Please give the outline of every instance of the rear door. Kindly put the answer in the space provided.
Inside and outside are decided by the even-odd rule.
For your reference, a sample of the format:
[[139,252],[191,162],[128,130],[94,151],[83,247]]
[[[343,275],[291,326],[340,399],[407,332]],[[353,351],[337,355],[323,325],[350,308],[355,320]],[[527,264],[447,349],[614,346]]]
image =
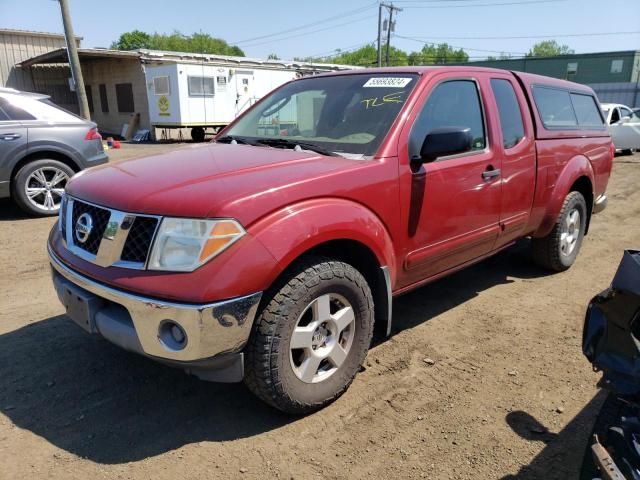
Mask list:
[[0,198],[9,196],[10,190],[11,172],[16,164],[26,153],[28,140],[27,129],[18,118],[20,118],[19,112],[15,112],[15,108],[4,98],[0,96]]
[[[501,199],[500,172],[502,165],[501,152],[496,150],[493,144],[495,133],[487,120],[486,98],[487,80],[477,73],[448,72],[436,75],[430,79],[420,101],[419,112],[412,111],[400,140],[401,194],[407,199],[402,201],[407,207],[404,218],[407,223],[407,249],[404,261],[403,284],[411,284],[458,266],[490,252],[497,238]],[[411,165],[410,159],[420,147],[427,134],[434,129],[447,126],[468,127],[473,137],[472,150],[466,153],[444,157],[417,167]]]
[[492,99],[495,104],[494,111],[498,111],[499,132],[494,147],[502,156],[501,182],[500,234],[494,247],[498,248],[507,244],[520,236],[526,226],[533,203],[536,174],[536,160],[533,124],[524,94],[514,76],[510,74],[492,73],[490,80]]

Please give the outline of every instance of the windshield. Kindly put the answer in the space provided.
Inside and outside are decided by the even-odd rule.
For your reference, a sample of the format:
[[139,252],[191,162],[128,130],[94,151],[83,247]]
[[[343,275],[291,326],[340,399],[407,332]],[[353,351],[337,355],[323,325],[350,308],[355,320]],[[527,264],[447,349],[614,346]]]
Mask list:
[[302,79],[288,84],[267,96],[262,102],[239,119],[218,141],[236,141],[240,143],[265,144],[281,148],[298,148],[332,152],[346,156],[355,155],[366,157],[375,153],[417,82],[417,74],[354,74]]

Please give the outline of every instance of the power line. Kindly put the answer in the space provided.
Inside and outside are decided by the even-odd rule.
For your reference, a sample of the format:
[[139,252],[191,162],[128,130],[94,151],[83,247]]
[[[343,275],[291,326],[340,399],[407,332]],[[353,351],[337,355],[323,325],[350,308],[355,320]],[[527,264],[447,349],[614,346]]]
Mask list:
[[371,15],[361,18],[352,20],[342,23],[323,28],[300,33],[288,36],[278,38],[271,40],[243,45],[243,48],[251,47],[256,46],[278,42],[292,38],[296,38],[320,32],[329,30],[343,26],[347,25],[351,25],[356,23],[376,17],[376,15]]
[[[506,36],[479,36],[475,37],[471,36],[457,37],[436,37],[430,36],[429,39],[434,40],[445,40],[449,39],[454,40],[493,40],[516,39],[529,39],[552,38],[585,37],[583,36],[598,36],[621,35],[640,34],[640,31],[629,31],[627,32],[597,32],[591,33],[569,34],[543,35]],[[423,39],[426,38],[414,35],[409,35],[416,39]]]
[[[518,2],[512,1],[513,2],[490,3],[476,4],[448,5],[408,5],[401,0],[397,2],[402,4],[403,8],[412,9],[440,9],[463,8],[485,7],[496,6],[511,6],[547,3],[554,3],[566,1],[567,0],[527,0]],[[404,0],[409,3],[415,3],[415,0]]]
[[[497,62],[519,60],[525,60],[527,61],[541,59],[548,59],[552,58],[581,56],[583,54],[575,54],[573,55],[539,56],[524,56],[512,57],[505,59],[496,59]],[[412,66],[422,67],[436,67],[448,64],[458,65],[463,64],[471,66],[475,63],[480,63],[486,60],[492,62],[495,60],[488,60],[486,56],[470,56],[467,58],[477,60],[473,62],[459,62],[457,61],[440,64],[414,65]],[[610,54],[605,52],[593,54],[599,58],[614,59],[619,59],[620,55]],[[377,63],[375,61],[364,61],[354,62],[354,65],[359,66],[373,66]],[[389,59],[392,61],[406,61],[409,57],[397,56],[393,56]],[[435,59],[440,57],[432,55],[423,55],[421,59]],[[400,65],[403,66],[410,66],[412,65]]]
[[274,37],[315,26],[335,20],[340,19],[360,13],[369,9],[378,4],[374,2],[358,8],[351,10],[306,24],[277,32],[234,42],[229,42],[230,45],[237,45],[267,38]]
[[[522,55],[526,55],[526,52],[510,52],[502,50],[502,51],[495,50],[474,48],[462,46],[453,45],[449,45],[450,47],[460,49],[473,51],[495,53],[503,54]],[[420,43],[425,44],[435,45],[435,42],[430,41],[423,39],[400,35],[395,34],[395,37]]]
[[371,41],[353,45],[346,47],[337,48],[320,53],[312,55],[308,55],[304,58],[331,58],[339,56],[345,53],[349,53],[364,47],[370,45],[376,41],[374,40],[373,42]]

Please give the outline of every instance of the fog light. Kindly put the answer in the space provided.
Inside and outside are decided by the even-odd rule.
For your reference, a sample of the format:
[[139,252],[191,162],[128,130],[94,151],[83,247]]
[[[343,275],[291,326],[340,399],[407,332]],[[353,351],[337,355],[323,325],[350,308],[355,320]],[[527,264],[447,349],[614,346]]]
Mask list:
[[159,332],[159,340],[165,347],[171,350],[183,350],[187,344],[188,339],[186,333],[182,327],[176,323],[170,320],[166,320],[160,325]]

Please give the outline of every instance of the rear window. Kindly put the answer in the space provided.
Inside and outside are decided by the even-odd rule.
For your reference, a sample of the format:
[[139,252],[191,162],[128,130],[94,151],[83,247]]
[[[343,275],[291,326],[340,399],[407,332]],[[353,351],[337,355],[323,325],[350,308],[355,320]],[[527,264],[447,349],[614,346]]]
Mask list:
[[75,123],[84,122],[84,120],[72,113],[67,111],[56,105],[47,98],[18,95],[11,95],[6,98],[0,98],[0,107],[11,120],[36,120],[50,122],[56,122]]
[[561,128],[568,127],[573,128],[578,126],[578,122],[572,105],[569,91],[552,88],[536,86],[533,89],[533,94],[537,109],[544,125],[547,128]]
[[16,96],[11,96],[14,100],[9,99],[0,97],[0,109],[2,109],[4,114],[3,117],[6,116],[8,120],[18,121],[25,120],[33,120],[36,118],[28,112],[26,110],[15,104],[15,100]]
[[503,144],[504,148],[511,148],[520,142],[524,135],[524,128],[522,116],[514,88],[508,80],[500,79],[491,79],[491,85],[496,101],[500,118],[500,122],[503,138]]
[[579,125],[586,127],[603,127],[604,123],[599,111],[597,104],[593,96],[584,94],[571,93],[570,96]]

